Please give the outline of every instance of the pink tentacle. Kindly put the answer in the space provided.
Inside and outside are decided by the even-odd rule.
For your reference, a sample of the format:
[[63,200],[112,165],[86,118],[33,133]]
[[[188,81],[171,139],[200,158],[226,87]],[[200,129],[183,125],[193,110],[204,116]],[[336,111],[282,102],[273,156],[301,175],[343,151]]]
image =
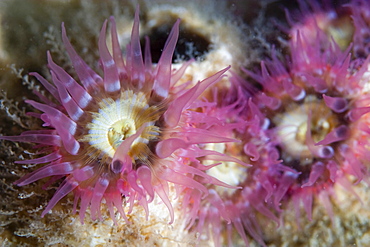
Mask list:
[[62,163],[52,163],[48,165],[44,166],[37,170],[23,177],[17,181],[15,183],[19,186],[23,186],[31,183],[46,177],[61,175],[66,175],[71,173],[74,169],[73,165],[69,162],[66,162]]
[[54,98],[60,102],[59,94],[58,93],[57,89],[44,78],[42,76],[35,72],[31,72],[30,75],[36,77],[39,82],[47,89]]
[[73,178],[74,177],[69,176],[71,177],[66,178],[66,180],[62,183],[58,189],[54,194],[54,195],[43,212],[42,211],[41,217],[44,217],[60,200],[72,191],[79,185],[78,182],[74,181]]
[[175,49],[178,38],[179,32],[179,28],[180,20],[178,19],[175,23],[169,35],[162,53],[157,66],[157,74],[154,81],[153,89],[156,93],[164,98],[168,96],[170,86],[171,78],[172,57]]
[[58,110],[49,106],[42,104],[36,102],[31,100],[27,100],[26,103],[32,104],[32,106],[50,116],[49,119],[52,125],[56,130],[61,138],[64,146],[67,151],[68,152],[73,155],[77,154],[79,150],[80,145],[73,136],[76,132],[77,126],[75,122],[70,119]]
[[59,135],[45,134],[39,134],[35,133],[33,134],[32,133],[28,134],[19,136],[0,136],[0,139],[17,142],[21,142],[38,143],[45,145],[50,145],[60,147],[62,146],[62,140]]
[[113,16],[110,17],[111,25],[111,32],[112,44],[113,54],[113,58],[118,70],[118,74],[120,75],[120,78],[127,74],[127,72],[122,56],[122,51],[118,40],[118,36],[117,31],[116,24],[115,20]]
[[62,23],[62,38],[64,45],[71,60],[73,64],[74,68],[84,87],[88,92],[95,91],[99,84],[100,86],[102,82],[103,81],[101,77],[90,68],[85,62],[77,53],[74,49],[69,40],[67,36],[66,31],[64,25],[64,23]]
[[99,38],[98,45],[101,62],[102,66],[103,66],[104,76],[104,88],[106,92],[110,93],[117,92],[121,87],[117,67],[113,58],[109,52],[109,51],[106,44],[106,34],[107,20],[106,20],[103,25]]
[[131,71],[131,82],[138,82],[138,87],[141,88],[145,80],[145,69],[143,61],[140,41],[139,24],[140,24],[139,15],[139,7],[137,6],[135,13],[134,22],[131,35],[131,40],[129,48],[130,58],[130,64],[131,68],[128,69]]
[[[57,86],[58,88],[63,86],[67,89],[69,93],[78,105],[83,109],[87,107],[88,105],[92,100],[92,98],[90,94],[79,84],[62,68],[53,62],[53,61],[49,51],[47,54],[48,58],[48,65],[52,72],[58,80],[57,83],[59,83],[59,87]],[[55,80],[53,79],[53,80],[55,84]]]
[[62,83],[56,77],[52,70],[51,73],[54,83],[57,85],[60,97],[61,97],[61,102],[68,114],[71,118],[73,121],[77,122],[84,113],[84,112],[77,104],[72,98]]
[[28,160],[19,161],[15,161],[16,164],[38,164],[51,162],[56,160],[62,157],[62,155],[57,151],[56,151],[44,156],[39,158]]

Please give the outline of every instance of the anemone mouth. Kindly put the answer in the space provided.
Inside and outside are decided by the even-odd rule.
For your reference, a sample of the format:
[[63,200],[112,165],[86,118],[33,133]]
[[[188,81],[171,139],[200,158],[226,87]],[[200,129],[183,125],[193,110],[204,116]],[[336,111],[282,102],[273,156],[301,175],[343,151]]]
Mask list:
[[153,154],[154,143],[159,141],[161,134],[160,118],[164,111],[163,106],[149,103],[150,99],[142,92],[135,93],[130,90],[122,91],[122,92],[115,97],[110,96],[101,98],[96,107],[98,108],[90,111],[90,120],[86,125],[86,133],[79,139],[86,144],[86,153],[92,159],[98,159],[103,163],[110,164],[119,146],[128,138],[136,133],[143,126],[145,127],[139,137],[134,140],[128,153],[133,162],[139,161],[148,165]]
[[344,121],[340,118],[343,116],[337,114],[327,107],[323,99],[319,99],[313,95],[308,95],[302,103],[296,103],[294,102],[287,106],[285,110],[273,117],[273,122],[275,125],[275,130],[282,148],[286,153],[284,157],[291,157],[294,159],[301,159],[304,165],[306,160],[311,160],[315,158],[320,158],[314,153],[310,147],[323,140],[326,136]]

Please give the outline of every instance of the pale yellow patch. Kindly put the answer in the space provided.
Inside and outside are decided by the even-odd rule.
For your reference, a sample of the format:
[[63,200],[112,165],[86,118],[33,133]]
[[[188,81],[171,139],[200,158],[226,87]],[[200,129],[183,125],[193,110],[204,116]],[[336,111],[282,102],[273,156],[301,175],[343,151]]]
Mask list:
[[325,105],[324,101],[308,96],[303,104],[304,105],[295,105],[293,106],[285,112],[276,116],[273,121],[277,126],[277,132],[279,140],[287,153],[294,158],[311,158],[312,154],[307,145],[307,139],[306,137],[308,129],[308,116],[311,112],[311,117],[310,121],[311,125],[311,136],[314,142],[318,142],[324,139],[328,133],[338,126],[338,120],[336,114],[332,112],[330,108]]
[[[233,162],[222,162],[221,164],[210,169],[205,172],[209,175],[229,185],[234,186],[238,186],[246,180],[247,174],[246,168],[240,164]],[[206,145],[206,150],[211,150],[223,153],[227,152],[225,143],[211,143]],[[226,193],[230,195],[234,193],[235,189],[226,188],[221,186],[217,186],[216,190],[222,194]],[[205,160],[204,163],[206,165],[210,165],[216,163],[210,160]]]

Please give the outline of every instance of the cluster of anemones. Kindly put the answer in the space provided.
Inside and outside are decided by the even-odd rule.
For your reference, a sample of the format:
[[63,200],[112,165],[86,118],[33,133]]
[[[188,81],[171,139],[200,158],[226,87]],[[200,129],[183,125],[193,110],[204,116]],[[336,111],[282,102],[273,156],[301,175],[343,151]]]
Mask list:
[[[227,92],[214,89],[212,99],[199,99],[204,91],[212,87],[229,68],[224,69],[200,82],[178,83],[190,62],[186,62],[177,70],[172,70],[171,63],[179,32],[179,20],[175,23],[157,65],[152,64],[148,39],[143,59],[140,43],[138,10],[135,15],[131,38],[124,59],[118,39],[115,21],[111,18],[112,53],[106,45],[107,20],[103,26],[98,42],[103,78],[91,68],[78,56],[68,39],[63,25],[62,38],[78,78],[74,78],[48,56],[48,64],[53,84],[38,74],[32,73],[52,96],[53,100],[36,92],[42,103],[30,100],[26,102],[42,112],[30,114],[44,121],[43,129],[27,131],[18,136],[1,136],[5,140],[35,143],[41,155],[33,160],[17,161],[21,164],[47,164],[15,182],[20,187],[50,176],[48,184],[63,180],[41,216],[46,214],[65,196],[71,192],[75,194],[74,213],[79,208],[81,223],[89,207],[92,219],[101,218],[100,203],[106,204],[112,219],[116,220],[116,209],[126,221],[135,204],[140,204],[149,215],[148,205],[158,195],[169,210],[172,222],[174,218],[174,210],[169,199],[169,185],[175,185],[176,192],[182,196],[182,204],[188,228],[207,235],[211,231],[215,245],[220,246],[222,237],[232,243],[233,226],[247,245],[250,234],[260,245],[265,245],[255,213],[260,213],[278,224],[282,201],[289,197],[295,202],[297,215],[302,201],[307,215],[311,218],[313,196],[318,194],[331,215],[329,197],[335,182],[349,188],[348,175],[352,175],[358,183],[369,175],[366,166],[370,159],[368,155],[368,120],[365,116],[370,110],[365,78],[369,61],[354,62],[350,55],[351,45],[343,52],[328,32],[322,30],[315,19],[302,27],[293,29],[289,46],[290,58],[284,63],[273,53],[270,60],[262,62],[260,74],[245,70],[247,74],[260,84],[261,90],[231,72],[230,81],[231,87]],[[355,16],[355,30],[364,29],[366,20]],[[361,44],[360,31],[355,31],[356,50]],[[365,12],[370,10],[365,1],[357,1],[351,6],[366,5]],[[325,26],[328,22],[323,13],[320,17]]]

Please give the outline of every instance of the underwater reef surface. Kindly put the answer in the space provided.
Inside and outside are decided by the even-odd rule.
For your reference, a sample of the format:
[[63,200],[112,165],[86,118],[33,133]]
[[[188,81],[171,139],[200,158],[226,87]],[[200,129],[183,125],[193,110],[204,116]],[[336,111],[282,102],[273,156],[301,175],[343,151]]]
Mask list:
[[369,70],[370,4],[364,0],[342,1],[220,1],[204,0],[178,1],[171,0],[141,1],[113,0],[109,1],[79,0],[5,0],[0,3],[0,134],[0,191],[0,246],[370,246],[369,146],[370,123]]

